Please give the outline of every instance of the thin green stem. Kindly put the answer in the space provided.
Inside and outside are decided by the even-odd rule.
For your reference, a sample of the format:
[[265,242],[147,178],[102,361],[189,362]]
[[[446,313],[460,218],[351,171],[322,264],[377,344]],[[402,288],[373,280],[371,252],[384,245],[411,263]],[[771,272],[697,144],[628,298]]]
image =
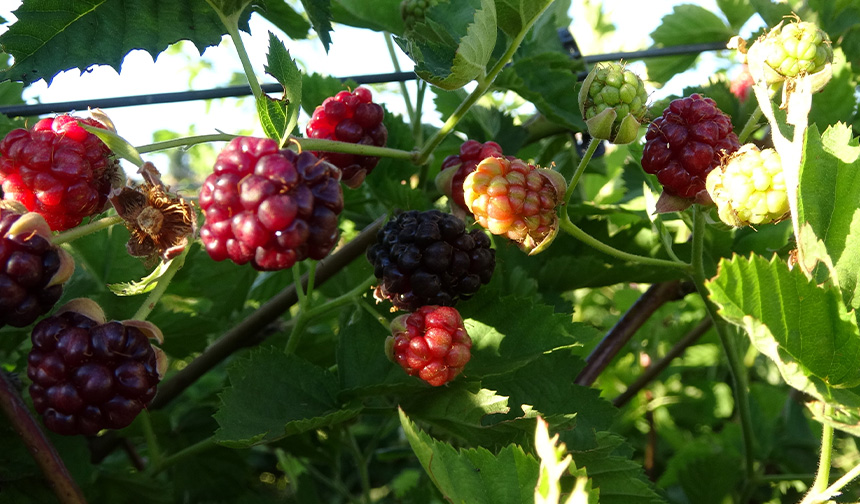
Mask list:
[[298,347],[304,329],[309,321],[343,306],[352,303],[366,292],[377,279],[372,274],[369,278],[348,292],[317,307],[310,309],[302,309],[298,314],[286,347],[285,354],[293,354]]
[[826,489],[819,495],[816,497],[819,499],[811,502],[822,503],[837,495],[841,490],[844,487],[860,475],[860,464],[858,464]]
[[158,464],[152,466],[152,475],[155,475],[176,464],[210,449],[218,446],[213,437],[208,437],[177,452],[172,455],[162,458]]
[[423,109],[424,97],[429,84],[425,81],[419,80],[417,84],[417,93],[415,107],[416,119],[412,125],[414,144],[419,146],[423,144],[423,125],[421,120],[423,116]]
[[152,424],[149,410],[143,410],[139,416],[142,429],[148,450],[151,467],[159,467],[163,462],[163,458]]
[[[822,494],[826,491],[828,486],[830,475],[834,435],[834,430],[833,426],[826,423],[822,423],[822,434],[819,465],[814,482],[807,494],[801,502],[801,504],[811,504],[825,501],[829,498],[822,498]],[[833,406],[828,403],[824,403],[824,417],[832,416]]]
[[[410,123],[414,125],[416,120],[415,110],[413,108],[406,84],[404,81],[400,81],[399,84],[402,96],[404,100],[410,122]],[[394,68],[396,72],[400,72],[401,68],[398,60],[393,42],[391,33],[387,32],[384,32],[384,37],[389,54]]]
[[761,118],[763,114],[760,107],[756,107],[756,108],[750,116],[741,131],[738,135],[738,141],[741,145],[745,143],[748,137],[756,130],[758,126],[758,122]]
[[70,242],[87,235],[113,226],[123,222],[122,217],[116,215],[103,218],[89,223],[85,225],[76,227],[60,233],[54,236],[51,240],[52,244],[57,245]]
[[585,169],[592,158],[594,153],[599,146],[602,140],[597,139],[592,137],[568,185],[563,201],[567,205]]
[[417,155],[415,152],[406,151],[398,149],[368,145],[353,144],[353,143],[322,139],[290,137],[290,140],[299,144],[303,150],[349,153],[352,154],[400,159],[411,161],[415,162]]
[[230,141],[238,135],[223,133],[216,134],[212,134],[192,136],[179,138],[165,141],[157,142],[136,147],[137,151],[141,154],[182,147],[187,147],[203,143],[221,141]]
[[637,255],[622,251],[600,241],[590,235],[572,223],[566,211],[562,211],[562,215],[559,223],[560,228],[589,246],[604,253],[622,260],[634,262],[644,265],[673,268],[680,269],[690,273],[690,265],[680,261],[660,259]]
[[304,311],[307,305],[307,298],[305,290],[302,286],[300,263],[295,263],[291,269],[298,299],[298,303],[300,311]]
[[734,336],[729,330],[724,320],[718,315],[716,305],[710,300],[705,283],[707,278],[703,262],[705,223],[705,213],[700,210],[699,206],[695,204],[692,234],[692,256],[691,260],[692,270],[691,278],[705,305],[707,311],[713,322],[727,358],[734,385],[735,400],[740,420],[744,445],[745,469],[748,481],[755,480],[755,470],[753,425],[751,417],[746,370],[739,356]]
[[184,264],[187,255],[190,248],[189,244],[180,255],[171,260],[165,272],[157,281],[155,288],[149,294],[146,300],[132,318],[136,320],[145,320],[154,309],[158,301],[164,293],[175,275]]
[[770,483],[786,481],[812,481],[815,475],[806,473],[793,473],[791,474],[783,474],[761,475],[756,478],[756,482],[761,483]]
[[311,297],[315,287],[315,278],[316,270],[318,262],[310,260],[308,263],[308,276],[307,285],[305,289],[305,295],[307,299]]
[[233,42],[255,99],[259,102],[263,97],[263,91],[255,73],[248,54],[241,37],[238,26],[238,20],[241,12],[238,12],[226,18],[219,10],[219,14]]
[[425,163],[431,154],[477,101],[484,95],[507,64],[511,60],[534,23],[553,2],[548,2],[541,12],[537,13],[526,26],[523,26],[521,30],[513,40],[507,50],[489,72],[482,78],[477,79],[477,86],[449,117],[442,126],[423,146],[419,154],[417,165]]
[[373,308],[370,304],[363,299],[359,298],[357,304],[368,313],[384,327],[386,331],[390,330],[390,325],[388,321],[377,312]]
[[359,474],[359,478],[361,483],[362,493],[362,502],[366,503],[370,503],[370,480],[367,465],[367,459],[364,457],[355,437],[352,432],[348,432],[348,437],[347,448],[354,458]]

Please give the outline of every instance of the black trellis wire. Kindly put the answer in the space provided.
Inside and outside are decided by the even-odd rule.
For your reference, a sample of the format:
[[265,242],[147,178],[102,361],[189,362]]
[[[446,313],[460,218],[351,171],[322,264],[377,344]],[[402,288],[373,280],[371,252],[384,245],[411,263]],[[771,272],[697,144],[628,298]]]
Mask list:
[[[9,116],[35,116],[44,114],[59,113],[97,108],[105,109],[118,107],[172,103],[222,98],[247,96],[252,94],[250,86],[231,86],[220,88],[108,98],[99,98],[71,101],[25,105],[12,105],[0,107],[0,113]],[[587,64],[609,61],[623,60],[627,61],[666,56],[674,56],[726,49],[726,44],[722,42],[691,44],[629,52],[620,52],[582,56],[572,36],[568,31],[563,29],[560,33],[561,41],[574,59],[581,59]],[[343,81],[351,80],[359,84],[370,84],[394,82],[403,82],[417,79],[415,72],[395,72],[388,73],[341,77]],[[284,90],[279,83],[261,85],[265,93],[276,93]],[[580,80],[584,79],[586,72],[577,75]]]

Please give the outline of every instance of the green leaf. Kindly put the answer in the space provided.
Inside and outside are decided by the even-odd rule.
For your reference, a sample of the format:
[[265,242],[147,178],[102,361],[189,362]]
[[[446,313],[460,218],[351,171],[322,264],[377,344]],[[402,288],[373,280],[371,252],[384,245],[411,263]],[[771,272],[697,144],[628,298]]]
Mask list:
[[230,447],[245,447],[345,421],[359,413],[358,409],[342,409],[336,399],[337,387],[336,378],[325,370],[293,355],[288,355],[272,347],[255,350],[248,358],[239,359],[230,366],[228,373],[231,385],[221,394],[221,405],[214,417],[220,426],[214,436],[217,442]]
[[630,460],[624,440],[618,435],[607,432],[603,432],[598,435],[596,447],[586,450],[573,450],[568,442],[568,445],[576,467],[585,468],[595,488],[599,489],[599,503],[604,504],[648,504],[665,502],[654,491],[651,484],[645,479],[642,467],[634,461]]
[[[855,107],[854,95],[856,82],[856,78],[850,65],[848,65],[843,51],[838,48],[834,50],[833,73],[832,78],[822,90],[814,94],[812,98],[812,107],[809,118],[809,124],[815,124],[821,130],[850,118]],[[857,31],[860,31],[859,25]]]
[[856,364],[860,354],[860,333],[852,315],[847,312],[839,290],[833,287],[820,287],[806,278],[799,268],[789,270],[787,264],[776,256],[768,263],[763,257],[753,255],[750,259],[736,256],[731,260],[721,259],[718,275],[707,283],[712,299],[720,308],[720,315],[731,323],[746,329],[755,348],[782,367],[799,366],[796,372],[819,378],[833,387],[846,388],[860,385],[860,369]]
[[[674,7],[673,12],[663,17],[661,24],[650,34],[656,47],[667,47],[697,43],[718,42],[723,41],[727,43],[734,33],[717,15],[702,7],[690,4],[683,4]],[[675,74],[682,72],[691,66],[699,55],[682,55],[651,60],[647,62],[649,80],[660,83],[664,83]]]
[[134,164],[139,167],[143,166],[144,162],[136,148],[123,138],[113,131],[80,123],[83,128],[89,132],[95,135],[106,144],[113,154]]
[[717,4],[720,9],[728,21],[733,30],[738,31],[756,12],[754,7],[749,0],[717,0]]
[[311,26],[307,20],[300,14],[293,9],[288,3],[283,0],[266,0],[262,2],[253,4],[252,9],[285,33],[290,38],[294,40],[307,38]]
[[495,0],[498,27],[511,38],[515,38],[541,14],[553,0]]
[[518,59],[501,73],[493,85],[513,91],[530,101],[541,113],[554,122],[576,131],[585,129],[585,124],[579,111],[578,100],[576,90],[579,85],[576,73],[579,64],[563,52],[551,52]]
[[401,0],[335,0],[332,4],[332,14],[335,22],[378,31],[384,31],[399,35],[403,33],[404,25],[401,15],[400,6]]
[[[83,70],[97,64],[107,64],[119,72],[122,61],[127,53],[135,49],[142,49],[148,52],[154,59],[171,44],[183,39],[191,40],[201,53],[208,47],[219,44],[226,31],[217,14],[204,0],[93,0],[69,2],[60,0],[35,0],[26,2],[14,13],[18,20],[0,38],[0,46],[16,60],[10,69],[0,72],[0,80],[18,80],[28,84],[44,78],[49,84],[58,73],[73,68]],[[246,27],[249,11],[241,21]]]
[[330,33],[332,30],[331,19],[332,21],[331,4],[330,0],[301,0],[303,7],[309,18],[313,27],[320,39],[327,53],[331,44],[331,38]]
[[415,71],[418,76],[432,84],[447,90],[460,88],[475,79],[483,76],[496,44],[497,32],[495,5],[492,0],[463,0],[455,2],[441,2],[426,12],[424,21],[416,24],[408,39],[396,39],[398,43],[416,64]]
[[275,100],[266,95],[263,100],[257,102],[258,111],[262,125],[267,136],[278,141],[279,145],[283,145],[296,126],[301,109],[302,87],[302,76],[295,62],[290,56],[283,43],[277,36],[269,31],[269,50],[267,58],[266,72],[274,77],[284,88],[284,93],[282,98]]
[[168,269],[170,262],[166,262],[162,261],[154,270],[145,277],[137,281],[108,284],[108,289],[115,294],[119,296],[132,296],[146,293],[155,288],[159,280]]
[[484,448],[458,450],[449,444],[437,441],[422,431],[400,410],[401,425],[412,448],[427,473],[448,502],[476,504],[503,504],[528,503],[533,502],[535,486],[537,482],[539,465],[532,455],[526,453],[517,445],[506,446],[495,455]]
[[787,2],[775,2],[772,0],[750,0],[756,11],[762,18],[768,26],[772,27],[779,23],[783,18],[792,14],[792,8]]
[[249,4],[251,0],[205,0],[224,17],[230,17],[240,12]]
[[[829,128],[821,135],[814,124],[807,130],[805,152],[801,166],[798,193],[798,217],[801,222],[807,222],[814,235],[822,240],[828,257],[835,267],[845,304],[856,309],[860,307],[860,257],[857,253],[860,242],[860,146],[848,126],[841,123]],[[807,260],[815,260],[820,258],[807,253]]]

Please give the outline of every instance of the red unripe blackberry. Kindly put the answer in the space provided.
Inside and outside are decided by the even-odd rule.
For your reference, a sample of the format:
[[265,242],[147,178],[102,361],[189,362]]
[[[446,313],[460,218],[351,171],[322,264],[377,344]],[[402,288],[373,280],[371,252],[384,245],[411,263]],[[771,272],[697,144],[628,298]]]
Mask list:
[[[468,140],[461,145],[459,154],[446,157],[442,164],[440,173],[436,180],[440,190],[450,198],[464,211],[470,212],[464,200],[463,183],[467,176],[474,171],[479,163],[484,159],[490,157],[504,157],[501,147],[498,143],[491,141],[483,143],[473,140]],[[454,170],[453,174],[447,170]],[[509,160],[514,158],[508,155]]]
[[490,248],[490,239],[480,230],[466,231],[464,222],[455,216],[435,210],[423,211],[409,211],[398,214],[381,228],[377,235],[377,242],[368,249],[367,256],[380,283],[375,289],[375,297],[379,300],[387,299],[398,309],[412,311],[426,305],[452,306],[460,299],[467,299],[476,293],[480,286],[489,282],[495,267],[495,251]]
[[42,417],[47,428],[62,435],[93,435],[102,429],[118,429],[128,426],[153,398],[166,362],[161,352],[150,344],[149,337],[161,340],[161,332],[151,323],[139,321],[105,322],[104,315],[95,303],[84,298],[69,303],[56,314],[41,321],[35,326],[31,337],[33,346],[28,358],[27,374],[32,382],[29,389],[35,409]]
[[418,377],[433,386],[441,386],[453,380],[463,369],[470,359],[472,342],[465,329],[463,321],[458,311],[454,307],[434,306],[423,306],[413,313],[403,315],[393,320],[390,326],[393,334],[386,340],[386,350],[389,357],[403,368],[409,375]]
[[17,327],[25,327],[50,310],[62,295],[64,282],[70,278],[75,265],[70,255],[50,242],[51,232],[43,217],[33,212],[27,212],[18,202],[0,202],[0,328],[7,324]]
[[85,130],[80,124],[106,129],[105,125],[93,119],[74,118],[67,114],[40,120],[29,129],[18,128],[8,133],[0,143],[0,179],[5,199],[19,201],[29,210],[41,214],[53,230],[64,230],[78,225],[86,217],[99,213],[105,208],[113,180],[117,175],[118,163],[113,157],[109,148],[95,135]]
[[[333,97],[326,98],[320,106],[316,107],[306,128],[306,133],[309,138],[325,139],[383,147],[387,143],[388,132],[383,123],[384,111],[380,105],[373,103],[371,93],[367,88],[359,87],[352,92],[342,91]],[[377,165],[379,158],[372,156],[362,156],[354,154],[327,152],[314,152],[317,156],[328,161],[341,169],[343,182],[349,187],[356,188],[363,182],[365,178]]]
[[720,164],[722,158],[738,150],[740,146],[736,134],[732,132],[732,125],[730,117],[718,109],[714,100],[694,94],[688,97],[673,100],[660,117],[654,120],[648,127],[641,165],[647,173],[655,174],[667,193],[686,199],[699,199],[706,202],[710,200],[705,189],[705,181],[708,173]]
[[233,139],[218,156],[213,173],[207,177],[200,192],[199,203],[206,218],[199,234],[208,253],[216,261],[230,259],[238,264],[251,263],[257,270],[278,270],[291,267],[295,262],[308,258],[321,259],[329,254],[338,239],[338,217],[344,206],[339,169],[308,151],[298,154],[288,149],[280,150],[273,139],[239,137]]

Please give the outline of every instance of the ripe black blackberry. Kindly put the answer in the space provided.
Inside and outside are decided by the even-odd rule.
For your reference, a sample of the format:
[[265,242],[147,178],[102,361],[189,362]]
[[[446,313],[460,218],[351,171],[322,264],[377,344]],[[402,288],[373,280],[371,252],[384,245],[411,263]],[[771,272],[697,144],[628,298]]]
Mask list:
[[128,426],[154,396],[166,363],[162,352],[148,342],[150,337],[161,340],[161,332],[151,323],[139,321],[105,322],[104,315],[94,302],[78,299],[58,310],[59,314],[44,319],[35,326],[31,337],[33,346],[28,358],[27,375],[33,382],[29,389],[36,411],[42,415],[46,428],[63,435],[93,435],[104,428],[117,429]]
[[0,203],[0,328],[7,324],[16,327],[25,327],[50,310],[61,296],[64,282],[70,278],[75,265],[70,255],[50,242],[51,232],[43,216],[28,211],[20,203],[7,201]]
[[482,230],[466,231],[464,222],[455,216],[435,210],[421,212],[409,211],[398,214],[378,232],[377,242],[368,249],[367,256],[380,282],[375,291],[375,297],[379,300],[388,299],[396,308],[412,312],[425,305],[454,306],[459,299],[467,299],[477,292],[480,286],[489,282],[495,267],[495,252],[490,247],[490,240]]

